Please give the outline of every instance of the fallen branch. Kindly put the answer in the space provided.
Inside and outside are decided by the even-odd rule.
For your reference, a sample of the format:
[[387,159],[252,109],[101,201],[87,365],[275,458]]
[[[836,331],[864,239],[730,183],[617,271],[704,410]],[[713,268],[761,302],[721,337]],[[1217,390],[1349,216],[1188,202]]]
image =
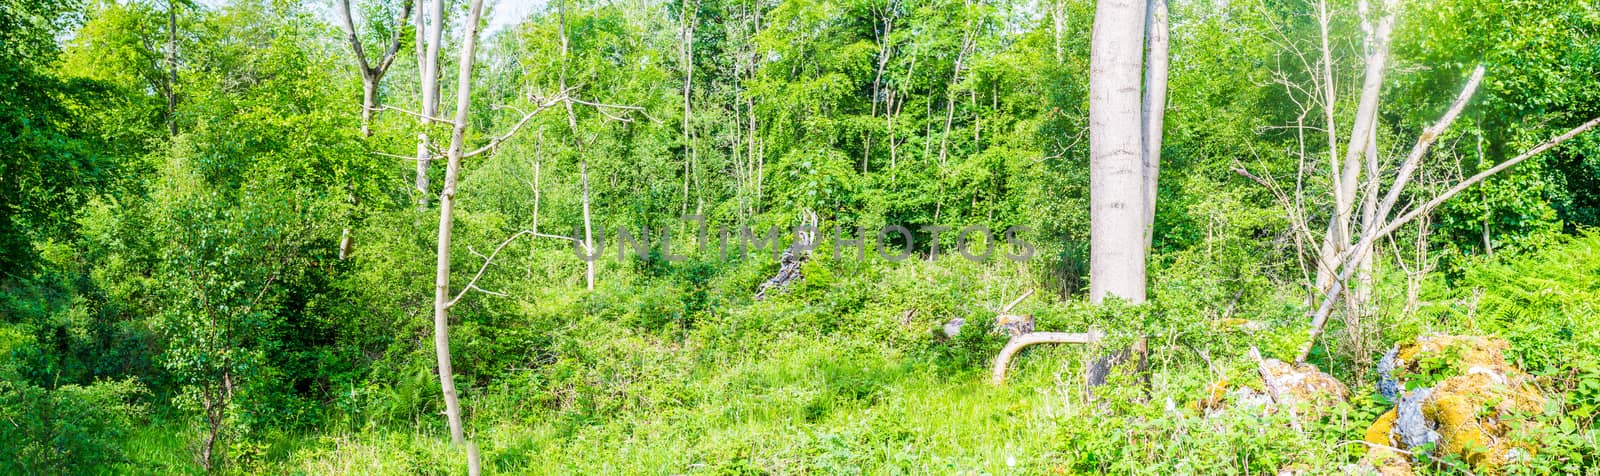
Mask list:
[[998,314],[1008,314],[1014,307],[1034,293],[1034,290],[1030,288],[1025,292],[1000,310]]
[[995,385],[1002,384],[1010,361],[1016,353],[1026,347],[1038,344],[1091,344],[1098,341],[1105,336],[1101,331],[1092,331],[1088,333],[1034,332],[1012,337],[998,355],[994,365],[991,383]]
[[1298,432],[1304,432],[1299,422],[1299,418],[1290,402],[1285,402],[1283,397],[1284,391],[1278,388],[1276,379],[1267,369],[1265,360],[1255,346],[1251,346],[1248,351],[1248,356],[1257,364],[1257,369],[1270,400],[1277,406],[1284,409],[1289,413],[1291,426]]
[[1564,142],[1599,125],[1600,118],[1595,118],[1545,142],[1515,157],[1479,173],[1459,183],[1422,205],[1412,209],[1374,232],[1363,234],[1362,238],[1340,262],[1340,272],[1325,294],[1321,304],[1313,316],[1308,342],[1303,345],[1295,361],[1296,364],[1305,363],[1332,312],[1334,300],[1339,298],[1357,263],[1367,254],[1374,243],[1413,220],[1429,212],[1453,196],[1493,175]]

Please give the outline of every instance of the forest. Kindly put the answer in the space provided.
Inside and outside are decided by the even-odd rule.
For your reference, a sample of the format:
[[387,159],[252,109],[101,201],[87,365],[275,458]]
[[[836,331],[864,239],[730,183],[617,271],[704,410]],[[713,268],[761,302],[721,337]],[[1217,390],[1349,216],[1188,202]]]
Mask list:
[[994,474],[1487,475],[1600,474],[1600,130],[1600,2],[1578,0],[0,0],[0,474]]

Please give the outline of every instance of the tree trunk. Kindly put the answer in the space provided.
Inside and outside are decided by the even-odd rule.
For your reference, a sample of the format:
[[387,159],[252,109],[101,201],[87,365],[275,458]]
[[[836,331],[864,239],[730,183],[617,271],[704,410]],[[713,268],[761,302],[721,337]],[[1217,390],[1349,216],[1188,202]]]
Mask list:
[[[428,35],[426,53],[419,52],[419,67],[421,98],[421,127],[418,135],[417,158],[415,184],[418,194],[418,210],[424,210],[428,207],[429,187],[428,170],[431,164],[432,155],[430,149],[431,144],[428,132],[438,111],[439,81],[439,60],[444,22],[444,0],[433,0],[431,12],[432,23],[427,26]],[[417,21],[417,38],[421,40],[424,20],[421,7]]]
[[1145,299],[1144,206],[1140,91],[1145,0],[1100,0],[1097,5],[1090,54],[1090,81],[1091,214],[1090,301],[1100,303],[1110,294],[1134,303],[1143,303]]
[[471,95],[471,74],[482,0],[472,0],[468,17],[463,21],[466,28],[459,63],[456,109],[450,145],[447,154],[447,165],[439,206],[439,221],[434,311],[435,341],[440,380],[446,406],[446,414],[453,444],[461,444],[465,439],[459,403],[454,382],[448,336],[450,296],[450,248],[457,181],[463,149]]
[[[694,23],[698,17],[693,11],[699,5],[689,0],[683,0],[681,16],[681,59],[684,72],[682,98],[683,96],[683,113],[682,134],[686,153],[685,160],[682,213],[687,214],[690,194],[691,180],[695,173],[694,165],[697,158],[697,154],[691,125],[693,62]],[[701,209],[699,204],[697,210]]]
[[[590,205],[590,189],[586,157],[580,157],[580,178],[582,189],[581,201],[583,210],[584,236],[583,245],[585,249],[586,261],[586,288],[589,292],[594,290],[596,260],[600,259],[600,253],[595,252]],[[566,82],[566,71],[569,48],[565,12],[566,0],[562,0],[558,5],[560,41],[561,47],[561,71],[559,77],[560,87],[563,91],[567,89]],[[571,101],[567,101],[565,105],[569,125],[576,141],[581,141],[578,137],[578,128]]]
[[1145,87],[1142,107],[1143,121],[1143,189],[1144,205],[1143,209],[1144,245],[1147,257],[1153,244],[1153,228],[1163,133],[1168,71],[1168,9],[1166,0],[1149,0],[1146,18],[1148,59],[1145,72]]
[[1335,212],[1326,232],[1320,254],[1317,290],[1322,291],[1327,289],[1339,256],[1347,251],[1350,245],[1352,216],[1363,163],[1359,160],[1366,149],[1374,131],[1390,37],[1397,7],[1396,0],[1384,0],[1384,11],[1379,13],[1374,23],[1368,0],[1362,0],[1359,4],[1363,18],[1363,28],[1368,33],[1364,80],[1355,119],[1342,163],[1337,165],[1342,169],[1334,187]]
[[178,75],[176,59],[177,53],[176,23],[177,7],[175,0],[168,0],[167,8],[168,18],[168,37],[166,61],[168,69],[166,120],[169,134],[174,137],[177,133],[177,126],[175,116],[177,101],[176,89],[178,80]]
[[377,99],[376,95],[377,87],[376,80],[365,74],[363,76],[363,99],[361,115],[361,124],[360,128],[362,137],[372,137],[371,124],[374,109],[378,106],[376,103]]
[[594,290],[595,276],[595,262],[600,258],[599,253],[595,252],[590,209],[589,177],[587,171],[587,160],[580,160],[580,176],[582,184],[583,193],[582,197],[583,217],[585,232],[584,245],[586,249],[585,254],[592,257],[586,261],[586,288],[589,292]]

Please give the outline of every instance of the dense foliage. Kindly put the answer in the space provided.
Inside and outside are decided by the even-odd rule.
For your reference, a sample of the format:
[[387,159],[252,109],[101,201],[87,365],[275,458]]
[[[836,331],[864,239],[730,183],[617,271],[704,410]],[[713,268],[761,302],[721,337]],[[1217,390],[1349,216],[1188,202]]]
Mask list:
[[[1336,323],[1312,360],[1351,386],[1354,398],[1301,430],[1253,411],[1204,416],[1185,410],[1217,380],[1251,381],[1250,345],[1287,359],[1304,340],[1311,283],[1286,204],[1237,169],[1302,187],[1310,216],[1326,221],[1326,163],[1305,103],[1319,37],[1314,1],[1172,2],[1173,63],[1147,305],[1085,304],[1088,262],[1087,73],[1093,2],[1078,0],[689,0],[682,2],[553,2],[484,36],[475,67],[467,148],[482,147],[563,88],[586,104],[546,109],[489,152],[464,161],[452,257],[460,287],[518,230],[572,236],[590,207],[605,248],[591,292],[571,241],[539,235],[506,244],[450,315],[456,377],[487,472],[513,474],[1077,473],[1264,474],[1287,468],[1338,473],[1363,454],[1354,442],[1387,403],[1375,393],[1370,365],[1387,346],[1431,332],[1501,335],[1554,403],[1527,432],[1543,449],[1514,473],[1593,472],[1600,464],[1600,320],[1600,133],[1581,136],[1467,191],[1387,242],[1375,268],[1374,315],[1359,327]],[[450,137],[448,125],[418,125],[419,74],[410,24],[393,31],[398,2],[357,0],[359,39],[370,53],[397,36],[402,50],[382,84],[371,137],[361,135],[361,75],[326,1],[0,0],[0,473],[465,473],[465,460],[446,438],[430,321],[438,209],[415,205],[416,136]],[[1489,68],[1485,86],[1427,159],[1418,193],[1440,190],[1600,113],[1600,8],[1589,2],[1408,1],[1401,15],[1377,133],[1382,148],[1404,150],[1445,108],[1474,64]],[[1002,306],[1029,288],[1040,292],[1019,306],[1043,330],[1113,329],[1113,344],[1149,335],[1153,373],[1147,391],[1128,381],[1087,398],[1080,382],[1090,350],[1062,346],[1026,352],[1006,387],[987,385],[988,366],[1005,339],[988,326]],[[751,296],[780,266],[773,253],[724,253],[717,231],[790,227],[808,211],[820,217],[823,239],[798,283],[760,302]],[[1340,123],[1355,115],[1362,37],[1356,1],[1331,2]],[[453,99],[464,2],[448,2],[443,97]],[[958,231],[974,224],[996,230],[989,259],[974,262],[955,252]],[[620,259],[622,229],[674,241]],[[1017,262],[1002,230],[1021,226],[1033,258]],[[913,235],[908,251],[875,236],[883,225],[904,225]],[[957,317],[968,326],[953,338],[936,330]],[[700,224],[684,215],[703,216],[710,244],[693,246]],[[429,168],[436,196],[445,164]],[[1461,462],[1418,467],[1448,474]],[[864,259],[843,238],[865,239]]]

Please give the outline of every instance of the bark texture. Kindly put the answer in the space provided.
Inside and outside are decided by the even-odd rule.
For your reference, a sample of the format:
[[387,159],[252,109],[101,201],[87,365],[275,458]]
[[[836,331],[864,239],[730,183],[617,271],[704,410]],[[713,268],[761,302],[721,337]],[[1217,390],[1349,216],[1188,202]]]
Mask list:
[[1090,62],[1090,204],[1091,208],[1090,301],[1099,304],[1110,294],[1136,304],[1145,302],[1144,176],[1141,101],[1141,81],[1144,35],[1145,0],[1101,0],[1097,6],[1091,43]]

